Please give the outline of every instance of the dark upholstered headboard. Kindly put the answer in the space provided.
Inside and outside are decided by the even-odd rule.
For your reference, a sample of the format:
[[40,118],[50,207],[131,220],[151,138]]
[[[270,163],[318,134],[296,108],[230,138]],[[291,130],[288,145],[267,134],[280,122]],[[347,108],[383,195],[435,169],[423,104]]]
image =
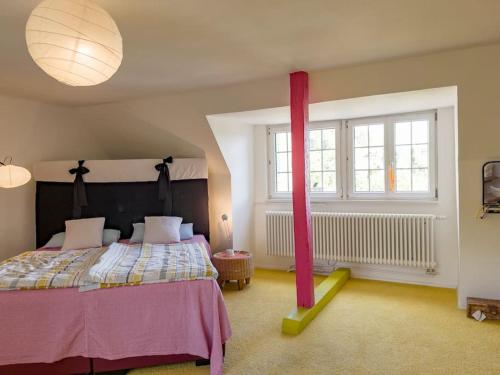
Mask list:
[[[132,223],[144,221],[144,216],[161,216],[163,211],[163,203],[158,200],[158,184],[154,182],[119,182],[117,183],[86,183],[88,206],[82,208],[82,218],[97,217],[106,217],[105,228],[120,229],[122,238],[129,238],[132,234]],[[72,219],[73,205],[73,183],[38,181],[36,195],[36,236],[37,247],[43,246],[54,234],[65,230],[65,220]],[[194,222],[194,233],[204,235],[209,240],[208,188],[206,179],[172,180],[171,185],[173,197],[172,216],[179,216],[184,218],[184,222]]]

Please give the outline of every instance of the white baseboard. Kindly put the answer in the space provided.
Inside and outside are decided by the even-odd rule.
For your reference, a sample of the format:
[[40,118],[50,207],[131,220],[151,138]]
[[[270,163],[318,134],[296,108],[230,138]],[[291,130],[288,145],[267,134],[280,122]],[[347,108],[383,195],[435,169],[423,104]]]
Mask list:
[[[393,282],[436,287],[456,289],[457,285],[453,283],[441,280],[440,280],[438,275],[426,275],[424,271],[419,269],[413,269],[398,267],[386,267],[374,265],[365,265],[355,264],[337,263],[337,267],[345,267],[351,269],[351,276],[355,278],[374,280],[380,281]],[[289,265],[285,266],[281,264],[275,264],[257,263],[255,267],[265,269],[287,271]]]
[[436,276],[426,275],[423,270],[419,273],[415,273],[411,271],[406,272],[404,271],[393,271],[385,269],[378,269],[374,267],[355,265],[357,266],[346,266],[347,268],[351,268],[351,273],[352,277],[357,278],[374,280],[392,282],[420,285],[435,287],[448,288],[456,289],[457,286],[451,283],[437,279]]

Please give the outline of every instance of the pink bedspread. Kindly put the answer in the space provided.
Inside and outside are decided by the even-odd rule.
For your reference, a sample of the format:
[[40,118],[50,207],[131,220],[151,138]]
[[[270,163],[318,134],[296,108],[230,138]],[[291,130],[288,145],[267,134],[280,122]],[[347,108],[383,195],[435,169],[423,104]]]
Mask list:
[[81,356],[93,358],[116,359],[140,356],[178,354],[185,353],[211,359],[211,375],[222,375],[223,361],[222,345],[231,335],[231,329],[220,289],[215,280],[197,280],[160,284],[122,287],[81,292],[74,288],[52,290],[8,291],[0,293],[0,325],[2,333],[0,343],[0,365],[23,363],[54,362],[67,357]]
[[[130,357],[157,355],[188,354],[211,359],[211,375],[222,375],[223,363],[222,345],[232,334],[221,291],[215,280],[197,280],[102,289],[80,292],[75,288],[0,292],[0,365],[23,363],[55,362],[64,358],[78,356],[113,360]],[[189,241],[206,240],[202,236]]]

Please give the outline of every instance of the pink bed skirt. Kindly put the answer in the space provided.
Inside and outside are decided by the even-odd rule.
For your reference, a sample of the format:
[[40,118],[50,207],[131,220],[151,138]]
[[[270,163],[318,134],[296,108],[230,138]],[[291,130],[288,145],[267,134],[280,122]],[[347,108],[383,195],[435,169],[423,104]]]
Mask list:
[[2,332],[0,343],[0,365],[27,363],[50,363],[73,357],[101,358],[107,360],[114,360],[135,357],[186,354],[210,359],[211,374],[216,375],[222,374],[223,364],[222,344],[231,336],[231,330],[222,295],[215,280],[197,280],[124,287],[80,292],[75,288],[45,290],[0,292],[0,325]]

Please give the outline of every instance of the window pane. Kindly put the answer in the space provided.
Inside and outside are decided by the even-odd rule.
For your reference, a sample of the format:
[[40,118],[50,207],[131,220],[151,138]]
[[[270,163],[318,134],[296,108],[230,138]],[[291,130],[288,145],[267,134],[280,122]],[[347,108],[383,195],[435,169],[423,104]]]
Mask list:
[[401,192],[406,192],[411,191],[411,169],[397,169],[396,172],[396,191]]
[[412,146],[412,167],[414,168],[427,167],[428,165],[428,146],[426,145],[414,145],[416,146]]
[[[310,129],[309,136],[309,152],[308,154],[310,171],[309,190],[319,192],[325,191],[332,192],[336,192],[336,132],[335,128]],[[276,178],[274,190],[281,193],[291,192],[293,184],[291,170],[292,170],[291,137],[291,132],[282,130],[274,133],[275,174]],[[327,171],[327,175],[323,176],[323,171]],[[324,179],[326,177],[326,187]]]
[[332,171],[336,170],[336,161],[335,150],[326,150],[328,151],[323,151],[323,170],[328,171],[328,170]]
[[358,192],[368,192],[369,190],[369,182],[368,171],[356,171],[355,174],[355,183],[354,181],[355,187],[355,191]]
[[321,130],[311,130],[309,133],[309,146],[310,150],[320,150],[321,148]]
[[373,192],[381,192],[385,191],[385,174],[383,170],[371,170],[370,173],[370,191]]
[[384,144],[384,125],[382,124],[376,124],[374,125],[370,125],[369,128],[369,145],[372,146],[383,146]]
[[385,191],[385,154],[384,141],[385,124],[376,123],[375,124],[356,126],[354,128],[354,190],[357,192],[381,192]]
[[425,192],[429,191],[429,184],[428,169],[426,168],[424,169],[413,169],[412,172],[413,174],[412,179],[413,187],[413,191],[418,191]]
[[313,191],[322,191],[322,173],[320,172],[311,172],[310,175],[310,190]]
[[276,152],[280,152],[287,151],[287,133],[283,133],[285,132],[281,133],[277,133],[275,134],[276,144]]
[[336,191],[336,173],[334,172],[324,172],[323,175],[323,191],[334,192]]
[[278,192],[288,192],[288,177],[289,173],[277,173],[276,190]]
[[368,146],[368,126],[356,126],[354,129],[354,143],[355,147],[364,147]]
[[395,158],[396,168],[411,168],[411,146],[409,145],[407,146],[396,146],[395,149]]
[[395,143],[396,145],[407,144],[411,144],[411,123],[409,122],[397,122],[399,123],[395,123]]
[[415,144],[423,143],[427,143],[429,142],[428,135],[428,121],[415,121],[413,122],[412,123],[412,143]]
[[369,150],[369,163],[370,169],[384,169],[384,163],[385,165],[384,158],[384,148],[382,147],[370,147]]
[[276,156],[276,164],[277,172],[288,172],[288,154],[290,154],[285,152],[283,153],[277,153]]
[[322,132],[322,148],[325,149],[334,149],[336,148],[335,139],[335,129],[323,129]]
[[417,120],[419,121],[395,123],[395,142],[396,182],[396,191],[401,192],[429,192],[429,120]]
[[368,148],[356,148],[355,151],[355,170],[367,169],[369,168],[368,157]]
[[321,151],[310,151],[310,171],[320,171],[322,170]]

